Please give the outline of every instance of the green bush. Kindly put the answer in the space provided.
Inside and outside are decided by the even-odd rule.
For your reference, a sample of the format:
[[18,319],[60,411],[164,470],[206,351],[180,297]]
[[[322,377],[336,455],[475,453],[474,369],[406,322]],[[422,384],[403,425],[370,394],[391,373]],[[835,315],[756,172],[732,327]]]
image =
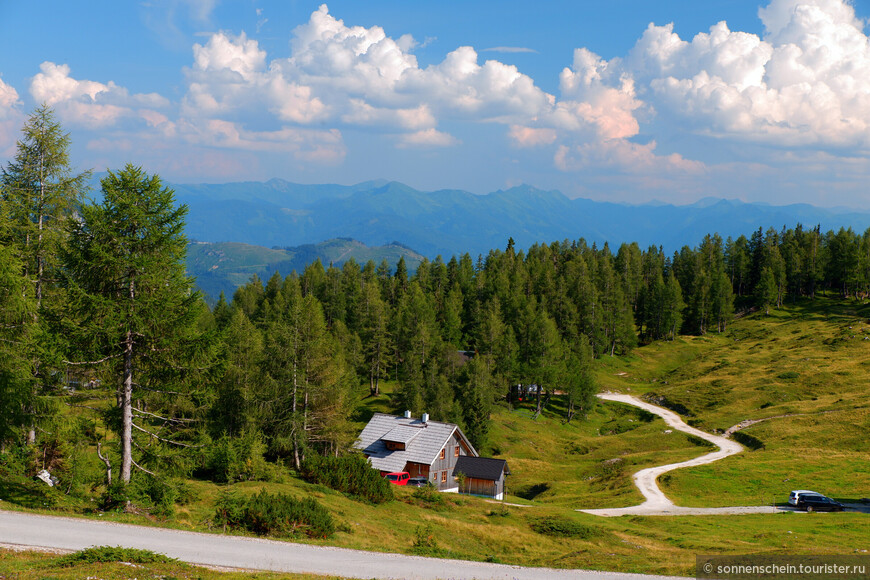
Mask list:
[[445,506],[445,498],[444,494],[440,493],[435,486],[430,483],[428,483],[424,486],[416,488],[412,496],[415,499],[422,503],[424,506],[434,508],[440,508]]
[[324,485],[330,488],[367,501],[377,504],[393,500],[394,496],[391,484],[385,479],[381,477],[379,472],[371,467],[366,458],[358,454],[351,454],[346,456],[336,457],[324,457],[316,455],[310,455],[306,457],[301,466],[301,475],[306,481]]
[[538,518],[530,523],[531,528],[538,533],[551,536],[587,539],[600,535],[600,531],[596,528],[578,523],[568,519],[554,516]]
[[225,436],[208,446],[203,460],[205,475],[214,481],[220,483],[230,483],[242,481],[269,481],[275,478],[274,470],[266,461],[263,456],[266,447],[262,440],[260,435],[252,432],[246,432],[238,437],[231,437]]
[[113,511],[122,509],[131,501],[132,497],[128,486],[119,481],[115,481],[104,491],[98,504],[99,509],[106,511]]
[[68,567],[81,564],[124,562],[134,564],[169,563],[178,561],[162,554],[152,552],[148,550],[102,546],[85,549],[62,557],[58,561],[58,565]]
[[692,444],[699,447],[708,448],[712,448],[717,446],[715,444],[707,440],[697,436],[688,434],[686,439]]
[[270,494],[263,490],[259,494],[246,499],[230,492],[221,494],[217,503],[213,522],[226,528],[243,529],[261,535],[282,535],[299,536],[303,535],[313,538],[328,538],[335,533],[335,524],[329,512],[312,498],[300,500],[285,494]]
[[151,475],[135,478],[131,483],[130,494],[136,503],[142,503],[151,508],[154,514],[164,517],[168,517],[174,514],[175,505],[180,495],[177,485],[169,480]]
[[755,437],[741,431],[737,431],[732,434],[732,438],[737,441],[737,442],[754,451],[762,449],[765,447],[764,442]]
[[412,548],[412,552],[419,555],[432,556],[437,556],[442,555],[443,551],[439,546],[435,540],[432,525],[427,523],[423,525],[418,526],[415,531],[415,539]]

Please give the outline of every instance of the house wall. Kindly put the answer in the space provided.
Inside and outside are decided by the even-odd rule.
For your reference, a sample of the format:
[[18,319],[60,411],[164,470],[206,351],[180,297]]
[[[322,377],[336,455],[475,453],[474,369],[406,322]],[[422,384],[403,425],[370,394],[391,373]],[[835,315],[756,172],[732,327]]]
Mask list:
[[453,471],[458,458],[455,454],[455,448],[459,445],[459,456],[469,455],[469,449],[462,443],[458,433],[454,433],[444,447],[445,453],[445,457],[442,461],[439,454],[429,468],[429,481],[440,490],[454,489],[458,486],[453,476]]
[[408,462],[405,467],[405,471],[407,471],[410,475],[410,477],[429,477],[430,466],[418,463]]
[[502,475],[499,480],[491,480],[472,478],[467,478],[462,492],[474,495],[478,495],[500,499],[503,497],[504,485],[504,476]]

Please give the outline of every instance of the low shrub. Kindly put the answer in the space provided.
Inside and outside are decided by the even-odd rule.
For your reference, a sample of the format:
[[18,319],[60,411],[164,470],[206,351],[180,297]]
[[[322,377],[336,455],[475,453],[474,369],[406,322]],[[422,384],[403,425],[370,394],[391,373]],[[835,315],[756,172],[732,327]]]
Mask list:
[[588,539],[600,535],[600,531],[596,528],[579,523],[565,518],[552,516],[534,519],[530,523],[530,527],[536,532],[545,535],[560,537],[569,537],[583,539]]
[[510,512],[506,506],[502,504],[497,508],[489,511],[488,516],[491,517],[510,517]]
[[246,499],[232,492],[222,493],[217,502],[213,522],[226,528],[243,529],[259,535],[282,535],[299,536],[303,535],[313,538],[328,538],[335,533],[335,523],[327,510],[312,498],[300,500],[285,494],[270,494],[265,491],[259,493]]
[[440,493],[435,486],[430,483],[426,485],[418,488],[413,492],[412,497],[422,503],[425,507],[438,508],[445,506],[445,498],[444,494]]
[[135,564],[166,563],[176,562],[177,560],[164,555],[147,550],[118,547],[101,546],[86,549],[61,557],[57,562],[60,566],[69,567],[79,564],[107,563],[120,562]]
[[125,485],[119,481],[114,481],[112,485],[108,486],[101,496],[98,505],[99,509],[103,511],[113,511],[123,509],[131,500],[131,496],[129,486]]
[[715,444],[707,440],[697,436],[688,434],[686,439],[692,444],[699,447],[708,448],[712,448],[717,446]]
[[625,469],[625,461],[621,458],[611,458],[613,459],[604,460],[595,465],[595,466],[591,476],[603,479],[617,479],[623,476]]
[[316,455],[310,455],[306,457],[301,466],[301,475],[307,481],[324,485],[330,488],[376,504],[383,503],[394,499],[393,491],[389,482],[380,476],[379,472],[371,467],[366,458],[358,454],[352,454],[339,457],[324,457]]
[[416,528],[415,533],[415,538],[411,551],[416,554],[430,556],[440,556],[443,552],[435,540],[432,525],[427,523]]
[[230,483],[242,481],[270,481],[275,479],[274,468],[268,464],[263,456],[266,447],[259,434],[246,432],[238,437],[232,437],[225,436],[204,448],[207,449],[203,462],[204,475],[218,483]]
[[732,434],[732,438],[741,444],[754,451],[762,449],[765,447],[764,442],[749,434],[739,431],[737,431]]
[[796,379],[800,377],[800,373],[793,371],[787,371],[781,373],[777,375],[778,378],[784,380],[792,380]]
[[533,484],[518,488],[514,491],[515,495],[527,500],[533,500],[538,496],[550,489],[550,484],[545,482]]
[[143,503],[151,509],[152,513],[159,516],[168,517],[174,514],[175,505],[179,497],[178,487],[171,481],[164,478],[148,475],[133,480],[132,491],[136,496],[136,500]]
[[694,413],[684,405],[678,402],[672,401],[665,396],[654,393],[649,393],[643,397],[654,404],[661,406],[684,416],[693,417]]

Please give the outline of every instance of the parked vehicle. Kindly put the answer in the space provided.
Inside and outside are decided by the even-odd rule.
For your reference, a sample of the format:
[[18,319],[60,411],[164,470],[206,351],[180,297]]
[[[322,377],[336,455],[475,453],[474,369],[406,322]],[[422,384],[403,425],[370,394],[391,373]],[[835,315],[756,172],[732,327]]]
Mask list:
[[424,477],[414,477],[409,479],[407,485],[415,487],[423,487],[429,484],[428,477]]
[[798,504],[799,497],[806,494],[819,496],[823,495],[815,491],[805,490],[795,490],[790,493],[790,496],[788,502],[790,505],[797,506]]
[[410,479],[410,476],[408,472],[393,472],[385,475],[385,478],[393,484],[403,486],[407,485]]
[[802,494],[798,499],[797,507],[808,512],[819,511],[844,511],[846,506],[826,496],[810,494]]

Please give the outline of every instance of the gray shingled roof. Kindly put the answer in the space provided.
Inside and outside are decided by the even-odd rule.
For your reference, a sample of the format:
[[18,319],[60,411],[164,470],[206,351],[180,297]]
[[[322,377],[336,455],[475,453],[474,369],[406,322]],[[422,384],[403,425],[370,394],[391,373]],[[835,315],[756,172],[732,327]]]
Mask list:
[[[412,462],[430,465],[437,459],[441,451],[456,430],[474,456],[478,454],[459,428],[454,424],[431,421],[424,423],[419,419],[376,413],[361,433],[355,446],[368,456],[373,467],[379,470],[393,472],[403,470],[407,462]],[[387,450],[383,437],[388,436],[388,441],[396,441],[397,434],[405,437],[406,449],[393,451]]]
[[458,459],[454,469],[454,474],[463,473],[468,477],[496,481],[500,478],[503,472],[510,474],[505,460],[501,459],[488,458],[465,456],[460,456]]
[[423,431],[421,427],[406,425],[399,425],[390,430],[389,432],[381,437],[381,440],[391,442],[402,443],[406,445],[410,443],[413,439]]

